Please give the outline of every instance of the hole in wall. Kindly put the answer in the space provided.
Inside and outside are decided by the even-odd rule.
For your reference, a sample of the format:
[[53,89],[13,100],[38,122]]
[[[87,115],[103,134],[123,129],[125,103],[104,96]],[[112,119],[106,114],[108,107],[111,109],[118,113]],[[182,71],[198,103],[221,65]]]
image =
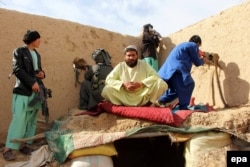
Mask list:
[[185,161],[184,154],[185,142],[179,143],[172,143],[168,136],[159,136],[161,137],[138,138],[131,138],[118,140],[114,142],[116,148],[119,155],[112,157],[114,165],[114,167],[161,167],[165,166],[172,167],[185,167]]

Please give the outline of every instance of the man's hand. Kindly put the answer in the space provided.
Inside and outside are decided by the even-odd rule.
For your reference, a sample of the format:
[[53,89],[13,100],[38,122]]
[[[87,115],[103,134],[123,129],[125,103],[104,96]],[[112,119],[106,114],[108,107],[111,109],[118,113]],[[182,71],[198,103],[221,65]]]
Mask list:
[[37,78],[44,79],[45,75],[43,71],[39,71],[36,75]]
[[144,85],[140,82],[125,82],[124,81],[123,86],[125,89],[126,90],[132,92],[137,91],[143,87]]
[[203,59],[204,63],[210,65],[211,63],[211,62],[207,56],[204,56]]
[[38,93],[40,92],[40,88],[37,82],[35,82],[32,86],[32,91]]

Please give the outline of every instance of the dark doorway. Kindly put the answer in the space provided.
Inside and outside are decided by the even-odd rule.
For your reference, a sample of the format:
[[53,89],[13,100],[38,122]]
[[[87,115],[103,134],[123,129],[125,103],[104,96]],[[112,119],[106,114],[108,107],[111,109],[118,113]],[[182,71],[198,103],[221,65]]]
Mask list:
[[183,155],[184,151],[184,143],[172,143],[168,136],[159,136],[161,137],[139,138],[133,138],[123,139],[119,140],[114,143],[118,153],[118,155],[113,157],[114,167],[185,167],[185,159]]

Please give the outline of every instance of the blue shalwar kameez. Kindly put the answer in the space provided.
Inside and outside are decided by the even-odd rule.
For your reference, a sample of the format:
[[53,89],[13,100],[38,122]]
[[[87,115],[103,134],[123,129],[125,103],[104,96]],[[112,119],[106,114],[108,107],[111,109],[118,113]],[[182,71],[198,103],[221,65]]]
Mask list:
[[166,81],[168,85],[168,89],[159,99],[159,103],[167,103],[172,101],[177,98],[179,99],[179,109],[183,110],[188,109],[187,107],[189,104],[195,84],[190,72],[193,64],[196,66],[204,65],[204,61],[199,57],[199,49],[196,43],[192,42],[183,42],[175,47],[170,53],[166,60],[158,72],[158,73],[162,79]]

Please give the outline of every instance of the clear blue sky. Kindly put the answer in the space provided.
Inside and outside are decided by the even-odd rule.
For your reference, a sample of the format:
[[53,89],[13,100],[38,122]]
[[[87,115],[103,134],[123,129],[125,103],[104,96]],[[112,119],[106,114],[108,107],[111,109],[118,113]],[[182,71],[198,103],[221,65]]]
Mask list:
[[101,28],[120,33],[135,36],[140,35],[144,24],[151,23],[158,32],[163,36],[167,36],[184,28],[207,18],[218,14],[222,11],[244,2],[247,0],[0,0],[0,8],[3,8],[33,14],[51,17],[51,18],[62,19],[80,23],[84,25],[89,25],[94,27]]

